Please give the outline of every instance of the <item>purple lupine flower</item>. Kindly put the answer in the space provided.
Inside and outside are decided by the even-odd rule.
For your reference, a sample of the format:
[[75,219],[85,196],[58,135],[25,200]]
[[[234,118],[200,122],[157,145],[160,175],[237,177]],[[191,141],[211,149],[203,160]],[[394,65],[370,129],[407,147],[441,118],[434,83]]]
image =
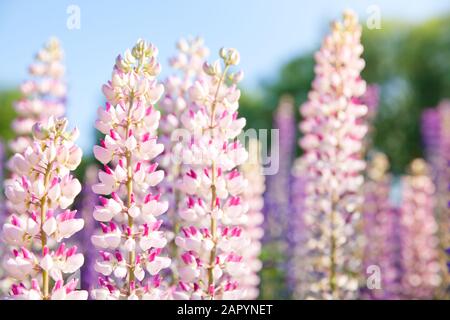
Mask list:
[[372,122],[376,116],[378,110],[380,99],[380,89],[379,85],[375,84],[369,84],[371,85],[367,85],[366,91],[364,95],[360,98],[362,104],[366,105],[368,109],[368,114],[367,112],[366,118],[368,122]]
[[449,261],[447,263],[447,270],[450,274],[450,247],[446,249],[446,253],[448,257]]
[[294,102],[292,98],[288,96],[283,96],[280,101],[279,105],[276,110],[274,118],[274,128],[279,130],[279,141],[274,143],[278,143],[279,151],[279,169],[276,174],[268,177],[268,188],[266,194],[267,207],[265,212],[266,218],[266,241],[277,241],[281,239],[287,229],[289,210],[289,192],[291,180],[291,170],[295,148],[295,133],[296,129],[294,111]]
[[379,283],[381,287],[370,287],[367,285],[362,288],[362,294],[365,299],[393,299],[397,298],[398,288],[399,270],[396,262],[396,258],[399,248],[399,242],[395,238],[396,229],[395,228],[398,217],[389,200],[391,184],[391,177],[387,172],[389,168],[389,163],[386,155],[377,152],[372,158],[367,173],[367,179],[364,185],[364,193],[365,197],[363,209],[363,227],[366,243],[363,258],[363,267],[368,276],[373,272],[374,268],[378,268],[381,278]]
[[95,261],[97,253],[91,242],[91,237],[96,230],[95,221],[92,216],[95,207],[98,203],[98,196],[92,191],[92,187],[97,181],[97,167],[94,165],[90,165],[86,170],[84,181],[81,194],[78,210],[85,222],[84,228],[77,239],[84,251],[85,260],[81,270],[81,274],[80,278],[81,282],[81,288],[90,291],[95,286],[97,279],[97,274],[94,269]]
[[[290,191],[292,181],[291,172],[295,149],[295,135],[296,129],[294,111],[294,100],[290,97],[284,96],[280,101],[274,117],[274,128],[279,130],[279,141],[272,141],[272,143],[278,143],[279,161],[279,168],[276,174],[267,177],[267,187],[265,195],[265,205],[264,209],[265,219],[264,223],[266,232],[264,238],[264,243],[270,255],[265,259],[265,268],[269,269],[273,268],[277,273],[282,275],[286,272],[287,238],[289,221],[290,205]],[[272,297],[286,297],[286,292],[281,292],[281,289],[270,288],[274,291]],[[276,258],[274,254],[281,255],[281,258]],[[285,279],[275,279],[283,283]],[[277,284],[276,288],[280,288]]]
[[293,167],[292,174],[293,178],[291,192],[291,200],[292,206],[291,217],[288,231],[289,233],[289,255],[287,279],[289,290],[293,293],[293,297],[299,299],[305,296],[308,289],[304,282],[302,281],[302,277],[306,269],[305,268],[304,258],[307,252],[306,247],[306,232],[304,218],[305,203],[304,201],[306,194],[306,176],[305,167],[302,163],[302,158],[297,158]]
[[440,271],[441,269],[438,258],[438,240],[436,236],[438,228],[434,214],[435,198],[434,200],[435,187],[432,180],[429,176],[429,170],[425,161],[421,159],[415,159],[410,166],[410,175],[403,177],[401,216],[401,238],[402,242],[401,249],[402,265],[401,292],[403,298],[418,299],[430,299],[434,296],[436,289],[442,282]]
[[447,256],[444,251],[448,246],[450,242],[450,217],[449,210],[450,190],[449,186],[450,176],[450,100],[442,100],[436,108],[430,108],[425,110],[422,115],[422,136],[425,147],[427,160],[431,166],[430,170],[436,189],[436,205],[435,212],[438,225],[439,253],[439,258],[441,269],[441,275],[443,278],[442,284],[438,290],[437,297],[448,297],[448,283],[450,283],[450,274],[447,273]]
[[[450,247],[446,249],[446,251],[447,257],[449,261],[447,261],[447,272],[450,273]],[[450,208],[450,205],[449,206]]]
[[427,161],[431,164],[434,171],[438,161],[437,159],[440,152],[440,140],[441,128],[440,113],[438,109],[434,108],[427,108],[422,114],[421,125],[422,137],[424,144]]

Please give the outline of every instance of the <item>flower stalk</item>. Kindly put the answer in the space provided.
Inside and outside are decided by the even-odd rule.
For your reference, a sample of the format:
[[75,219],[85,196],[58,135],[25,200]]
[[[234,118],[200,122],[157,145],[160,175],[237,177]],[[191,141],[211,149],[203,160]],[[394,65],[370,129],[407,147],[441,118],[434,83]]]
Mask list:
[[305,225],[308,235],[306,245],[308,251],[306,263],[308,267],[304,281],[309,284],[309,290],[306,294],[306,298],[333,299],[347,299],[356,297],[358,282],[355,276],[362,266],[358,257],[358,241],[354,241],[363,199],[360,190],[364,180],[361,173],[365,166],[362,153],[367,127],[363,120],[367,113],[367,108],[360,100],[366,89],[366,82],[359,76],[364,66],[364,60],[360,57],[364,49],[360,42],[361,28],[356,15],[350,11],[345,11],[342,22],[333,22],[331,34],[324,39],[321,49],[316,54],[315,78],[307,101],[300,109],[304,119],[299,126],[303,134],[300,144],[304,151],[302,161],[306,167],[306,192],[304,216]]
[[[5,191],[13,213],[3,227],[5,241],[11,246],[13,255],[5,263],[5,267],[12,277],[21,283],[12,285],[10,293],[11,297],[17,299],[87,299],[87,291],[76,290],[78,279],[74,278],[64,284],[64,275],[76,272],[84,263],[83,254],[77,253],[77,247],[66,248],[64,241],[84,227],[84,220],[75,218],[76,211],[67,210],[81,190],[81,184],[69,173],[77,168],[81,161],[82,153],[80,148],[73,143],[78,138],[78,129],[66,133],[67,120],[50,117],[46,123],[38,123],[33,126],[33,143],[25,149],[24,154],[16,153],[11,160],[12,178],[5,181]],[[59,245],[56,250],[49,250],[51,245]],[[55,283],[50,292],[50,279]]]
[[245,120],[237,118],[239,91],[235,86],[242,77],[242,72],[231,73],[231,67],[239,63],[239,53],[234,49],[221,49],[219,53],[222,61],[218,60],[211,64],[207,63],[203,65],[203,74],[197,76],[196,80],[189,89],[189,104],[181,118],[183,129],[189,133],[176,147],[178,158],[182,160],[184,171],[180,185],[183,199],[179,214],[182,220],[180,233],[175,240],[181,254],[181,264],[178,269],[180,281],[173,297],[180,299],[234,299],[243,296],[237,281],[239,274],[245,266],[242,256],[238,254],[241,247],[247,243],[242,235],[241,220],[245,219],[248,208],[241,195],[247,183],[238,170],[238,166],[246,160],[248,154],[243,147],[236,139],[245,124]]
[[158,164],[153,160],[163,152],[164,146],[157,142],[156,132],[159,126],[160,114],[154,107],[163,93],[163,86],[155,79],[160,72],[160,66],[156,59],[158,52],[155,46],[139,39],[132,50],[127,50],[124,55],[117,58],[111,81],[102,87],[108,102],[105,109],[99,107],[96,128],[106,136],[98,146],[94,146],[94,155],[104,166],[104,170],[99,172],[99,182],[93,186],[93,191],[100,195],[100,205],[96,206],[93,213],[94,219],[100,222],[101,229],[91,237],[92,243],[97,247],[100,258],[95,261],[95,270],[101,274],[98,288],[92,290],[93,299],[160,299],[166,296],[167,291],[162,282],[160,272],[170,266],[171,260],[161,254],[167,243],[165,235],[160,229],[163,221],[156,219],[168,210],[168,202],[160,200],[161,194],[156,193],[156,186],[164,179],[164,172],[157,169]]

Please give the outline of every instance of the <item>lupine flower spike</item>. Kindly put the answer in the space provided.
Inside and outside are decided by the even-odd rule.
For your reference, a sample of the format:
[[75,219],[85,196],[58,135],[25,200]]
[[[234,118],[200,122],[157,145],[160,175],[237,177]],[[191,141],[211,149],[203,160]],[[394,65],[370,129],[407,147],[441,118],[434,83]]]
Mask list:
[[237,109],[240,92],[235,86],[242,77],[242,72],[229,73],[231,67],[236,66],[239,62],[239,53],[234,49],[220,49],[220,56],[223,63],[223,68],[219,59],[212,64],[205,63],[203,68],[206,75],[194,83],[189,90],[190,104],[182,117],[183,127],[191,133],[190,138],[180,144],[178,158],[182,160],[185,170],[181,184],[181,189],[184,195],[183,206],[180,210],[180,216],[185,221],[175,241],[180,250],[183,264],[179,269],[180,282],[175,297],[187,299],[235,299],[243,297],[237,280],[245,271],[246,266],[239,251],[250,243],[243,236],[240,225],[245,222],[248,205],[242,200],[242,193],[247,183],[237,167],[246,161],[247,153],[245,149],[236,139],[245,125],[245,119],[238,117]]
[[22,84],[20,88],[23,98],[15,103],[14,107],[18,116],[13,122],[12,126],[17,138],[9,144],[13,152],[22,153],[30,144],[32,140],[31,133],[33,125],[38,122],[46,122],[50,116],[59,117],[65,114],[66,85],[63,79],[64,78],[65,70],[63,63],[63,52],[57,39],[52,37],[44,48],[37,53],[35,62],[29,66],[29,74],[32,78]]
[[403,188],[401,214],[402,252],[401,250],[403,274],[402,275],[402,290],[403,298],[416,299],[429,299],[433,298],[434,292],[441,282],[440,267],[438,260],[438,240],[436,236],[437,230],[437,224],[434,216],[434,212],[435,201],[433,195],[435,191],[435,187],[429,175],[429,169],[425,161],[421,159],[416,159],[411,163],[410,170],[410,175],[403,178]]
[[91,242],[91,236],[95,233],[96,227],[96,221],[93,219],[92,214],[94,208],[98,203],[98,195],[92,191],[92,187],[97,181],[97,176],[98,168],[94,165],[89,165],[86,169],[84,177],[84,182],[78,204],[78,209],[85,222],[85,227],[78,235],[78,240],[83,249],[85,256],[85,262],[80,271],[81,283],[81,287],[89,290],[96,286],[97,280],[97,274],[95,271],[95,261],[97,254],[96,249]]
[[364,185],[363,227],[365,238],[365,248],[363,258],[363,271],[367,274],[371,274],[375,271],[379,271],[382,275],[379,288],[375,286],[367,288],[367,281],[363,281],[363,297],[369,299],[396,299],[399,292],[399,282],[400,270],[397,258],[399,254],[400,244],[396,236],[397,231],[396,228],[399,217],[393,209],[389,200],[391,185],[391,176],[386,172],[389,168],[389,162],[386,156],[382,153],[375,153],[370,156],[371,161],[367,171],[367,179]]
[[290,199],[290,192],[292,180],[291,172],[293,163],[296,144],[295,139],[296,125],[294,111],[294,99],[290,96],[286,95],[281,98],[278,106],[274,114],[274,127],[279,131],[278,151],[279,155],[279,165],[277,174],[267,176],[267,191],[264,193],[266,198],[264,211],[265,217],[264,225],[266,230],[263,242],[267,249],[264,262],[267,272],[263,274],[275,275],[263,279],[264,283],[271,288],[271,294],[268,298],[276,299],[279,298],[287,298],[284,288],[287,276],[287,262],[290,248],[286,244],[290,242],[288,230],[289,221],[292,210]]
[[[167,199],[169,203],[169,209],[167,213],[167,218],[168,222],[166,226],[170,231],[168,234],[170,241],[169,245],[171,257],[178,257],[177,247],[174,241],[175,235],[178,235],[181,220],[178,214],[178,210],[181,205],[181,197],[178,185],[183,174],[181,161],[179,161],[174,157],[175,147],[179,146],[173,137],[182,126],[180,119],[182,114],[190,104],[188,90],[199,76],[204,76],[203,68],[203,64],[206,58],[209,54],[209,49],[205,47],[203,39],[199,38],[189,38],[187,39],[182,39],[177,43],[178,53],[176,56],[170,59],[170,64],[177,73],[168,77],[165,83],[165,94],[159,103],[162,114],[160,123],[161,141],[164,145],[164,150],[159,159],[161,168],[165,170],[165,178],[161,186],[164,199]],[[178,283],[178,260],[172,258],[172,283]]]
[[302,157],[295,160],[292,170],[293,181],[291,191],[292,206],[291,221],[289,228],[290,261],[288,261],[288,270],[287,279],[289,288],[292,293],[294,299],[303,299],[309,291],[309,288],[307,283],[303,281],[307,268],[305,264],[305,258],[308,252],[306,245],[307,238],[304,218],[306,189],[307,175],[305,169],[304,161]]
[[354,298],[357,292],[358,284],[355,274],[361,266],[358,256],[358,241],[354,241],[356,224],[360,217],[360,208],[362,204],[361,188],[364,180],[361,172],[365,167],[365,163],[361,158],[364,138],[368,129],[362,120],[367,112],[367,107],[359,102],[359,98],[364,94],[366,87],[365,81],[361,78],[360,73],[364,66],[364,61],[360,57],[364,49],[360,43],[361,29],[357,17],[353,12],[348,11],[344,13],[343,22],[335,22],[332,26],[331,35],[326,37],[320,50],[316,54],[315,78],[307,102],[300,108],[304,119],[300,126],[303,136],[301,146],[305,152],[303,157],[306,166],[307,180],[304,216],[307,232],[307,261],[308,269],[305,275],[305,280],[309,285],[308,298],[335,299]]
[[442,100],[436,108],[430,108],[424,111],[422,115],[422,134],[424,139],[427,161],[430,165],[430,172],[436,187],[436,192],[435,196],[436,202],[436,219],[438,224],[439,252],[439,258],[441,266],[441,272],[443,280],[436,298],[446,298],[449,296],[448,285],[450,282],[450,275],[447,271],[447,262],[448,257],[445,251],[450,245],[450,210],[449,206],[450,202],[450,186],[449,188],[450,175],[450,100]]
[[124,56],[118,56],[111,79],[102,89],[108,101],[105,108],[99,107],[96,128],[105,136],[99,145],[94,147],[94,156],[105,166],[99,173],[99,182],[93,186],[93,191],[100,195],[100,205],[96,206],[93,213],[94,218],[100,222],[101,230],[92,236],[92,242],[99,250],[99,257],[95,264],[95,270],[101,274],[98,288],[93,290],[92,294],[95,299],[161,299],[166,292],[161,286],[160,271],[170,266],[170,259],[161,255],[167,241],[160,229],[162,221],[157,218],[168,210],[168,203],[160,200],[160,194],[156,193],[154,188],[163,180],[164,172],[157,169],[158,164],[151,161],[163,151],[163,145],[157,142],[156,132],[159,124],[160,113],[153,107],[163,93],[163,86],[157,82],[156,76],[160,73],[160,66],[156,59],[158,52],[155,46],[139,39],[133,50],[127,50]]
[[[84,261],[83,255],[77,252],[77,246],[68,247],[63,241],[82,229],[84,224],[83,219],[76,218],[76,212],[68,209],[81,189],[80,183],[70,174],[80,163],[82,155],[81,149],[73,143],[78,138],[78,129],[66,133],[67,120],[50,118],[46,123],[38,123],[33,126],[33,143],[25,149],[24,154],[15,154],[11,161],[11,167],[16,177],[5,182],[6,195],[11,204],[12,214],[3,227],[3,237],[12,248],[12,255],[5,263],[5,267],[11,277],[16,279],[17,283],[13,284],[10,293],[11,297],[17,299],[87,299],[87,291],[76,290],[78,279],[73,278],[65,283],[65,278],[79,269]],[[51,242],[56,244],[57,250],[49,250]],[[54,285],[50,288],[51,279]]]

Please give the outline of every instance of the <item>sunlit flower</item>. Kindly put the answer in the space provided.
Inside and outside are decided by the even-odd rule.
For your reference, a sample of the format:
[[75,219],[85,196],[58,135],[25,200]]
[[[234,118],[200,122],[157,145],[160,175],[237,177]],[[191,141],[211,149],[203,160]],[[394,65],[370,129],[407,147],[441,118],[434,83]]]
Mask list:
[[362,120],[367,112],[367,107],[359,102],[359,98],[365,93],[366,85],[360,74],[364,66],[364,60],[360,58],[363,48],[360,42],[361,30],[357,17],[353,12],[345,11],[343,21],[333,23],[331,34],[324,39],[321,49],[315,55],[316,64],[315,69],[316,76],[306,102],[300,110],[304,118],[300,126],[303,136],[300,143],[305,152],[303,156],[307,178],[304,216],[307,233],[307,268],[304,281],[310,286],[306,296],[312,298],[339,299],[356,297],[358,282],[354,274],[359,271],[360,265],[357,252],[357,242],[353,240],[356,224],[360,216],[360,209],[362,202],[361,188],[363,183],[361,172],[366,164],[361,158],[364,137],[367,131],[367,127]]
[[204,74],[198,77],[188,90],[189,103],[181,116],[182,128],[190,132],[188,139],[178,143],[174,148],[175,156],[182,161],[183,171],[179,186],[183,196],[180,209],[180,216],[185,220],[181,222],[182,228],[174,240],[180,251],[181,260],[178,270],[180,281],[172,296],[176,298],[207,299],[242,298],[244,293],[236,280],[244,274],[248,266],[240,253],[243,247],[251,243],[244,237],[240,226],[245,220],[248,207],[242,194],[248,183],[237,168],[246,161],[247,153],[244,147],[235,139],[245,125],[245,119],[239,118],[237,112],[240,93],[236,86],[237,81],[242,77],[242,73],[229,73],[229,69],[238,63],[239,55],[235,49],[221,49],[220,54],[223,64],[223,69],[219,59],[212,64],[203,63]]
[[209,54],[209,50],[205,46],[202,38],[194,38],[180,39],[177,44],[178,53],[168,61],[174,70],[174,73],[165,80],[165,93],[158,105],[162,112],[159,130],[161,133],[161,141],[164,145],[164,151],[158,158],[161,167],[165,172],[165,179],[160,186],[163,191],[163,198],[169,202],[169,208],[167,214],[168,225],[164,226],[168,229],[170,254],[174,258],[172,264],[172,283],[176,283],[178,275],[177,247],[174,243],[174,238],[180,226],[181,215],[187,218],[186,214],[194,215],[192,208],[180,212],[179,208],[182,206],[179,184],[183,172],[182,167],[182,162],[176,158],[176,152],[175,148],[179,148],[177,136],[177,130],[181,130],[183,125],[180,118],[190,103],[190,99],[188,90],[199,76],[204,75],[203,68],[203,64]]
[[[22,283],[12,285],[10,293],[12,298],[25,299],[87,299],[87,291],[76,291],[77,281],[74,279],[64,285],[63,275],[70,275],[77,271],[82,265],[84,261],[83,255],[77,252],[77,247],[66,248],[62,240],[67,239],[84,227],[84,220],[76,217],[76,212],[68,209],[81,189],[80,183],[69,173],[80,164],[82,154],[81,150],[74,142],[78,136],[77,129],[66,132],[67,120],[50,118],[44,123],[36,123],[33,127],[33,141],[22,154],[15,154],[10,161],[14,177],[5,181],[5,192],[10,204],[11,215],[3,227],[3,235],[7,243],[13,247],[12,256],[6,260],[5,267],[11,276]],[[48,246],[50,242],[59,243],[59,247],[55,250],[51,251]],[[52,292],[49,291],[50,277],[56,282]],[[24,283],[31,283],[29,289]],[[42,250],[39,254],[36,249]]]
[[92,243],[99,249],[99,257],[96,261],[94,268],[101,275],[98,287],[92,290],[93,299],[144,299],[161,297],[165,290],[158,284],[145,284],[145,280],[158,275],[161,270],[169,267],[172,260],[160,254],[167,242],[164,234],[160,230],[162,221],[157,218],[168,210],[168,203],[161,200],[155,188],[164,178],[164,171],[157,170],[158,164],[152,161],[163,151],[164,146],[157,142],[156,132],[161,114],[153,107],[163,93],[163,86],[155,80],[160,71],[160,66],[156,59],[157,55],[157,48],[143,40],[139,40],[132,50],[127,50],[124,55],[117,58],[111,79],[102,89],[108,101],[105,108],[98,108],[97,129],[105,135],[100,144],[94,147],[94,156],[105,166],[98,172],[99,182],[91,187],[95,193],[101,194],[98,205],[94,207],[93,218],[100,222],[100,229],[91,236]]

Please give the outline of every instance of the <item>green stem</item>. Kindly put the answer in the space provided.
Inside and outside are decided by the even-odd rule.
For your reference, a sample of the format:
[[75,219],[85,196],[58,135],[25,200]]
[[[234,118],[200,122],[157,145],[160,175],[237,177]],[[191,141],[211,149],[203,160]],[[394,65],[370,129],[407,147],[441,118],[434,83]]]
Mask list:
[[[210,254],[208,270],[208,293],[210,287],[215,286],[214,275],[214,270],[216,255],[217,247],[217,220],[211,216],[211,223],[210,225],[211,229],[211,233],[213,244]],[[226,64],[224,70],[219,80],[212,105],[210,127],[212,131],[214,127],[215,114],[218,95],[221,86],[226,76],[227,72],[230,66]],[[211,209],[211,213],[213,212],[217,198],[215,182],[216,179],[215,175],[216,167],[214,160],[212,163],[211,184],[211,203],[210,205]],[[210,297],[213,299],[213,296]],[[213,130],[212,133],[213,136]]]
[[[40,226],[41,240],[42,252],[42,256],[44,256],[44,251],[47,244],[47,236],[43,228],[46,220],[47,202],[47,192],[41,199],[40,204],[41,222]],[[49,278],[48,271],[42,269],[43,288],[42,293],[43,291],[43,299],[45,300],[49,299]],[[44,180],[44,190],[47,190],[51,173],[52,162],[47,167],[45,171]]]

